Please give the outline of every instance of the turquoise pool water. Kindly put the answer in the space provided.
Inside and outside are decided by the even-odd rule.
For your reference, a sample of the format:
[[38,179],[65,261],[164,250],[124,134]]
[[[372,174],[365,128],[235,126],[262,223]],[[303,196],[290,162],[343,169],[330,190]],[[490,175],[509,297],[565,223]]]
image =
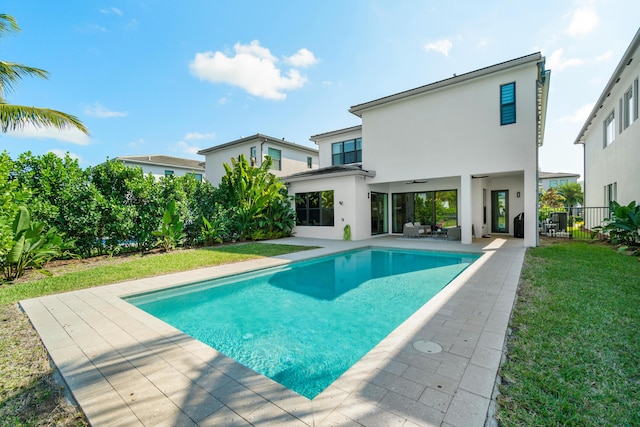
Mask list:
[[229,357],[310,399],[316,396],[480,256],[475,254],[442,253],[408,250],[368,248],[214,280],[126,298],[128,302],[216,349]]

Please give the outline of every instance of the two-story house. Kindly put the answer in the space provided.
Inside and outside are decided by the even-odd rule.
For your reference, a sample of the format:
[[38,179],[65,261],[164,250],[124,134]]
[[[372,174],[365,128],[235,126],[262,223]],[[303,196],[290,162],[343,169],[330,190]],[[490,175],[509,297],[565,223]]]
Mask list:
[[613,200],[625,205],[633,201],[640,202],[640,180],[638,176],[640,153],[639,88],[640,70],[640,30],[638,30],[601,94],[575,140],[575,144],[584,144],[584,205],[592,207],[607,206]]
[[141,167],[145,174],[151,173],[154,177],[158,178],[168,176],[183,176],[192,173],[195,179],[202,181],[205,170],[205,162],[198,160],[188,159],[162,155],[148,155],[146,156],[120,156],[113,159],[121,162],[130,167]]
[[291,175],[285,178],[290,193],[297,196],[296,208],[298,223],[294,231],[299,237],[343,238],[344,226],[349,225],[352,239],[359,240],[379,234],[402,233],[403,224],[410,221],[448,228],[459,227],[462,244],[471,243],[472,238],[494,233],[512,236],[515,217],[524,211],[524,241],[526,246],[536,246],[538,233],[537,214],[538,176],[537,151],[543,140],[550,71],[545,71],[545,61],[539,52],[354,106],[349,111],[361,119],[361,125],[311,136],[320,151],[320,169]]
[[215,186],[219,185],[225,173],[224,164],[230,164],[231,158],[237,158],[242,154],[250,161],[253,166],[261,166],[266,156],[270,156],[272,160],[271,172],[276,176],[281,177],[300,172],[318,168],[318,150],[287,141],[283,138],[279,139],[258,133],[254,135],[201,150],[197,153],[205,156],[206,164],[206,178]]
[[538,176],[539,180],[539,188],[540,192],[544,192],[551,188],[556,188],[563,185],[570,183],[577,183],[580,176],[580,174],[571,173],[567,172],[548,172],[540,171]]

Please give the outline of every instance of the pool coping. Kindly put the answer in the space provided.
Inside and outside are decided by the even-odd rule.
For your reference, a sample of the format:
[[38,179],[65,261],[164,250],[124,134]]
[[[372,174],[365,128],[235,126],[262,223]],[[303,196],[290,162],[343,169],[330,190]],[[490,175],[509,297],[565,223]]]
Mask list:
[[[481,426],[492,419],[487,418],[525,251],[523,240],[506,238],[478,239],[471,245],[428,239],[408,239],[387,236],[354,242],[291,238],[271,242],[322,247],[292,254],[172,274],[21,301],[20,305],[30,318],[69,390],[92,425],[156,426],[161,425],[300,425],[404,425]],[[309,400],[234,361],[126,302],[121,297],[287,263],[356,248],[369,246],[428,249],[462,252],[483,252],[482,256],[314,399]],[[425,354],[415,349],[412,343],[419,340],[438,343],[443,349],[441,353]]]

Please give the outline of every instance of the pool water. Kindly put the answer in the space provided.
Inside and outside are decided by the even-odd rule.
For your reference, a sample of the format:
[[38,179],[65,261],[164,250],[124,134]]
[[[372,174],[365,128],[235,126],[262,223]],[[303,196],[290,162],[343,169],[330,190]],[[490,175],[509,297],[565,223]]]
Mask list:
[[166,322],[244,365],[311,399],[316,396],[444,287],[480,255],[475,254],[445,253],[379,248],[367,248],[214,280],[126,298],[128,302]]

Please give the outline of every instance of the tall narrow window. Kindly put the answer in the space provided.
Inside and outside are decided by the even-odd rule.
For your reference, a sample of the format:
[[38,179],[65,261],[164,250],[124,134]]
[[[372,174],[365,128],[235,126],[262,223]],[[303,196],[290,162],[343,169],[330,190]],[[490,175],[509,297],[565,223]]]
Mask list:
[[308,168],[312,168],[312,164],[313,160],[312,157],[308,156],[307,159],[307,166]]
[[615,183],[609,184],[604,186],[604,196],[605,206],[609,206],[612,201],[616,201],[617,197],[617,182],[613,182]]
[[271,157],[272,161],[272,165],[271,169],[276,170],[282,170],[281,159],[281,151],[273,148],[269,148],[268,151],[268,155]]
[[252,166],[256,166],[257,164],[257,148],[256,146],[252,146],[251,148],[250,146],[250,163]]
[[624,129],[630,126],[634,119],[634,97],[633,86],[624,94]]
[[515,82],[514,82],[500,86],[500,115],[501,125],[506,125],[516,123],[516,103]]
[[613,110],[610,115],[604,120],[604,147],[606,147],[614,141],[616,128],[615,127],[615,116]]

